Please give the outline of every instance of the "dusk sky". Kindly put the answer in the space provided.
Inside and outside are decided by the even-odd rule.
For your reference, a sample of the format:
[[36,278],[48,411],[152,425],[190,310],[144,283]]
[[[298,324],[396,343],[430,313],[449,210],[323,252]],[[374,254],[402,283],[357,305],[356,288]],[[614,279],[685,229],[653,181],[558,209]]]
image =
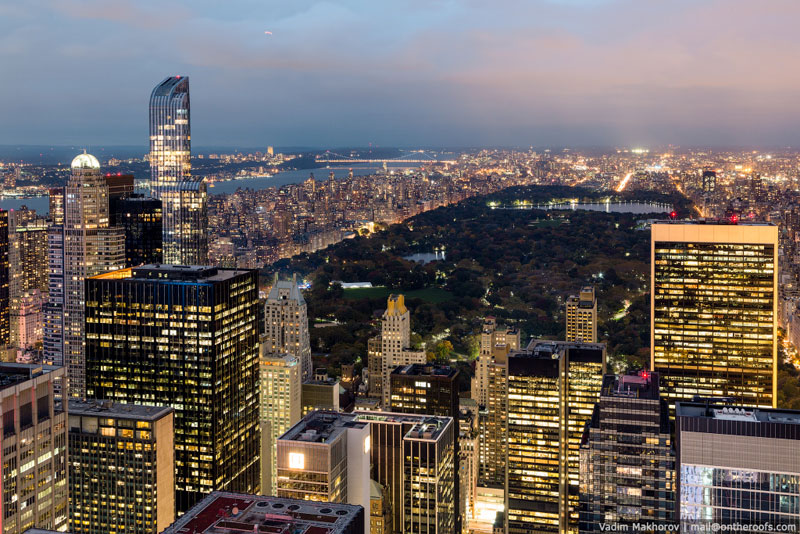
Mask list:
[[342,147],[375,144],[383,146],[581,145],[747,145],[800,146],[800,32],[800,3],[796,0],[659,0],[401,0],[157,1],[143,0],[0,0],[0,144],[63,144],[148,145],[147,105],[151,89],[165,76],[178,74],[190,76],[193,145]]

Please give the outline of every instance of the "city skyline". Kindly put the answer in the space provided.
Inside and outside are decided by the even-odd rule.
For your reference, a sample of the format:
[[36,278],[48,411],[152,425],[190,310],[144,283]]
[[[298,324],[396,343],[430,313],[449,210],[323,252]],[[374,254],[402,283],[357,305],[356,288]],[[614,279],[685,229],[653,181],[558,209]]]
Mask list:
[[[359,4],[351,1],[280,4],[244,2],[222,8],[210,4],[76,1],[56,4],[0,5],[4,35],[0,57],[17,82],[0,89],[0,97],[18,102],[3,118],[7,126],[0,143],[101,144],[140,144],[148,129],[141,113],[153,80],[180,74],[194,78],[195,145],[355,146],[416,144],[446,146],[694,144],[713,145],[793,145],[800,135],[793,103],[800,79],[785,67],[800,48],[790,25],[800,8],[788,1],[769,4],[704,2],[636,3],[625,1],[456,2]],[[58,78],[58,91],[45,80]],[[182,23],[165,31],[173,19]]]

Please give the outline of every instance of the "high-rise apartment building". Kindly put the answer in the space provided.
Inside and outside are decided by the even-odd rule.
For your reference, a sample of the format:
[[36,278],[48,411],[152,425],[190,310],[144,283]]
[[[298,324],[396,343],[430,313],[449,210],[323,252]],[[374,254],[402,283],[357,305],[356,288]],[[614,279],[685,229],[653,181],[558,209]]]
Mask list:
[[[47,234],[47,221],[42,217],[37,216],[36,212],[23,206],[22,209],[10,211],[8,217],[9,271],[10,345],[17,347],[32,346],[42,339],[41,324],[33,328],[39,338],[33,339],[30,331],[24,333],[19,330],[21,317],[33,318],[30,313],[37,305],[41,313],[42,300],[47,294],[48,289]],[[25,324],[28,328],[33,326],[29,320]],[[25,343],[21,342],[21,337],[25,337]],[[37,315],[41,322],[41,314]]]
[[272,286],[268,294],[264,309],[264,319],[265,349],[267,353],[278,354],[293,354],[301,364],[302,381],[310,380],[313,373],[307,312],[307,305],[297,284],[296,274],[288,281],[279,280],[276,275]]
[[510,344],[500,344],[494,346],[487,359],[488,363],[486,367],[488,378],[487,384],[488,398],[487,403],[483,409],[479,410],[479,451],[480,465],[478,477],[479,486],[484,487],[501,488],[505,486],[508,445],[508,359],[510,352]]
[[122,404],[96,400],[82,401],[70,400],[68,408],[69,426],[68,431],[69,457],[70,532],[77,534],[106,534],[112,531],[157,534],[169,526],[175,520],[173,408]]
[[458,431],[452,418],[410,414],[399,414],[388,412],[357,412],[357,421],[370,422],[372,478],[385,488],[391,500],[393,534],[444,533],[456,532],[456,515],[457,509],[455,472],[457,467],[453,435]]
[[508,359],[508,438],[505,524],[508,534],[553,533],[575,533],[578,528],[578,500],[580,456],[580,444],[586,422],[591,418],[594,405],[598,400],[605,371],[605,348],[603,344],[533,341],[525,351],[511,353]]
[[48,298],[44,305],[43,344],[43,358],[46,363],[62,365],[64,361],[63,350],[64,302],[64,251],[63,247],[64,239],[63,225],[51,224],[48,229],[47,239],[48,289]]
[[566,341],[571,342],[582,342],[593,343],[597,342],[597,302],[595,294],[595,289],[592,285],[581,288],[579,295],[573,295],[568,298],[566,302]]
[[651,369],[661,374],[661,389],[671,406],[678,400],[690,400],[696,396],[734,398],[735,402],[762,407],[774,407],[777,400],[777,333],[778,229],[773,224],[712,222],[701,221],[656,223],[652,225],[651,257]]
[[410,311],[405,307],[403,294],[393,294],[388,297],[387,308],[382,317],[381,348],[381,386],[382,406],[387,407],[391,404],[390,383],[390,374],[397,366],[417,363],[424,364],[428,360],[424,351],[418,351],[410,349]]
[[131,267],[149,264],[162,263],[163,259],[162,242],[162,204],[160,200],[139,195],[130,195],[112,199],[110,203],[110,216],[111,224],[122,228],[125,234],[125,267]]
[[302,417],[316,410],[324,410],[337,412],[341,410],[340,400],[340,396],[342,388],[338,379],[328,376],[324,369],[318,369],[313,378],[302,383],[301,391]]
[[153,196],[162,201],[163,217],[163,262],[171,264],[202,265],[207,263],[208,253],[207,226],[207,199],[206,186],[201,180],[191,178],[191,145],[189,81],[188,77],[174,76],[165,79],[152,90],[150,101],[150,152],[149,159],[151,171],[150,189]]
[[512,328],[498,327],[495,318],[490,316],[484,320],[481,333],[479,355],[476,361],[475,375],[472,381],[472,398],[482,407],[486,407],[488,403],[488,384],[489,376],[488,367],[491,361],[496,346],[507,346],[509,351],[515,351],[521,348],[519,330]]
[[65,377],[64,368],[52,366],[4,363],[0,365],[0,407],[3,423],[2,483],[2,533],[7,534],[22,533],[31,528],[37,528],[66,531],[68,527],[67,444],[66,413],[61,402],[54,401],[59,384]]
[[[307,415],[279,438],[277,442],[278,497],[324,502],[356,504],[370,510],[370,458],[371,440],[369,422],[358,422],[355,415],[323,411],[315,411]],[[365,531],[369,531],[369,515],[364,515]]]
[[276,462],[276,444],[278,437],[301,419],[301,381],[299,360],[291,354],[273,355],[265,350],[265,345],[262,341],[259,360],[260,376],[260,414],[261,436],[261,487],[263,493],[273,495],[277,493]]
[[99,163],[95,157],[84,153],[74,158],[71,165],[71,177],[64,191],[64,227],[54,227],[52,232],[61,236],[52,235],[48,242],[54,249],[49,251],[51,264],[50,299],[48,305],[45,334],[51,336],[46,342],[46,358],[58,365],[65,365],[67,369],[67,394],[72,397],[86,398],[84,359],[84,278],[120,268],[124,265],[124,234],[119,228],[109,226],[108,205],[108,187],[100,171]]
[[682,530],[687,531],[691,528],[710,530],[717,525],[759,525],[762,530],[787,530],[800,524],[800,411],[763,409],[721,404],[709,400],[701,402],[676,402],[676,439],[678,464],[677,485],[677,514]]
[[10,290],[11,274],[9,268],[9,212],[5,210],[0,210],[0,350],[5,351],[6,347],[11,342],[10,329]]
[[230,534],[234,532],[249,532],[279,534],[365,534],[364,523],[365,511],[362,506],[348,504],[308,501],[267,496],[238,494],[219,491],[214,491],[177,520],[173,525],[163,531],[163,534]]
[[43,298],[38,289],[34,290],[21,296],[11,310],[11,321],[13,337],[13,344],[20,349],[31,349],[35,347],[42,341],[43,335]]
[[259,490],[260,474],[258,306],[257,271],[224,269],[194,266],[149,265],[131,269],[124,269],[89,278],[86,282],[86,325],[88,396],[123,403],[175,407],[176,509],[183,513],[214,489],[255,492]]
[[606,524],[625,525],[633,531],[635,524],[673,525],[675,518],[675,452],[672,444],[668,405],[659,395],[659,374],[642,371],[628,375],[606,375],[603,381],[601,395],[583,435],[580,450],[580,493],[579,532],[601,532]]

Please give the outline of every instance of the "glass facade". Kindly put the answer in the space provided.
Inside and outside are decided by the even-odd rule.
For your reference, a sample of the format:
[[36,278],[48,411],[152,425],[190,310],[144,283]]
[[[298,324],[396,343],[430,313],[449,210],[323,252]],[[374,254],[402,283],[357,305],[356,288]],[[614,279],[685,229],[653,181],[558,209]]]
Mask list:
[[260,485],[260,449],[258,380],[257,271],[171,266],[149,266],[122,270],[86,279],[86,328],[87,392],[89,396],[124,403],[175,407],[176,509],[183,513],[212,490],[219,489],[257,493]]
[[536,533],[577,532],[580,452],[581,435],[599,396],[605,368],[605,345],[556,342],[534,342],[526,351],[510,354],[508,368],[508,443],[506,520],[508,534]]
[[113,198],[110,202],[110,219],[112,225],[123,228],[125,235],[125,266],[130,267],[163,262],[162,240],[162,202],[157,199],[131,195],[123,198]]
[[694,396],[729,397],[744,404],[771,408],[775,404],[777,267],[777,228],[773,226],[744,226],[728,225],[725,230],[733,242],[722,242],[718,225],[690,225],[698,227],[686,241],[678,240],[675,228],[688,225],[653,225],[652,369],[661,373],[664,393],[671,405],[677,400],[691,400]]

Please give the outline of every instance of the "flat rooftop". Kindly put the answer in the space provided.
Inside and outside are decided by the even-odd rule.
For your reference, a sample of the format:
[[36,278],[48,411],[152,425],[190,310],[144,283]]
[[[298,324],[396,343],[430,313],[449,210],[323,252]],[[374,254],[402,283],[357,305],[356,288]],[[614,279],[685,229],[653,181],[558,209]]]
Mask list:
[[768,409],[744,407],[731,404],[696,402],[677,402],[676,407],[676,417],[688,417],[735,421],[743,421],[761,423],[776,423],[800,425],[800,411],[780,409]]
[[755,221],[747,219],[736,219],[722,218],[718,219],[702,218],[700,219],[678,220],[653,220],[652,224],[686,225],[710,225],[733,226],[776,226],[774,223],[765,221]]
[[0,390],[15,386],[23,382],[54,371],[62,368],[61,367],[42,364],[4,363],[0,363]]
[[448,425],[453,423],[453,419],[448,417],[375,411],[360,411],[353,414],[358,421],[406,425],[411,426],[411,428],[404,437],[418,439],[431,439],[435,440]]
[[605,350],[605,343],[599,343],[572,342],[564,341],[540,340],[534,339],[529,343],[524,352],[527,352],[534,356],[541,355],[541,357],[552,357],[553,354],[558,354],[562,353],[568,349],[582,349]]
[[333,441],[349,428],[362,428],[369,423],[357,421],[355,415],[331,411],[312,411],[277,439],[281,441],[296,441],[310,443],[327,443]]
[[392,371],[391,375],[416,376],[427,376],[447,378],[453,378],[458,372],[458,370],[449,366],[437,366],[429,364],[410,364],[403,366],[399,366]]
[[361,506],[346,504],[308,501],[268,496],[245,495],[218,491],[214,491],[207,496],[162,532],[162,534],[227,534],[251,532],[266,534],[335,534],[347,532],[355,521],[363,522],[364,510]]
[[186,281],[202,283],[207,282],[225,281],[250,272],[249,270],[237,269],[230,269],[206,266],[190,265],[149,264],[133,268],[122,269],[90,277],[90,279],[118,279],[135,280]]
[[641,372],[624,375],[606,375],[603,380],[602,390],[601,394],[603,397],[626,398],[634,398],[654,400],[660,400],[659,387],[659,374],[646,371],[639,371]]
[[175,410],[171,407],[147,406],[143,405],[116,403],[104,400],[77,400],[69,399],[68,404],[68,415],[102,416],[120,419],[130,419],[148,421],[157,421]]

